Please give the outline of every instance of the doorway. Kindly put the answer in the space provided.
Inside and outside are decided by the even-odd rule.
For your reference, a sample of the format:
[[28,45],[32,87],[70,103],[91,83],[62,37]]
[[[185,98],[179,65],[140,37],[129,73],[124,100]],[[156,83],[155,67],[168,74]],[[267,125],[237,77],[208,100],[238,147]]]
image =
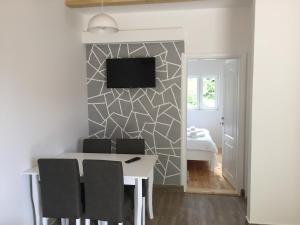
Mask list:
[[241,58],[237,57],[186,57],[185,65],[186,79],[183,83],[186,87],[185,103],[183,110],[183,118],[187,118],[185,119],[182,131],[183,133],[184,151],[186,171],[186,191],[190,192],[214,194],[226,194],[237,195],[243,187],[243,174],[238,171],[243,168],[243,154],[244,150],[242,146],[243,139],[241,127],[243,127],[240,120],[243,106],[240,98],[243,94],[241,88],[243,80],[241,76]]

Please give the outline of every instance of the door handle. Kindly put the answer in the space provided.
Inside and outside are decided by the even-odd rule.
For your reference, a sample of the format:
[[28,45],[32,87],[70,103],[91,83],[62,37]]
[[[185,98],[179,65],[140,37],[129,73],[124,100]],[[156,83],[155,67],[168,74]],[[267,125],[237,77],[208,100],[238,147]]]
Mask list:
[[224,126],[224,122],[220,122],[220,125],[223,126]]

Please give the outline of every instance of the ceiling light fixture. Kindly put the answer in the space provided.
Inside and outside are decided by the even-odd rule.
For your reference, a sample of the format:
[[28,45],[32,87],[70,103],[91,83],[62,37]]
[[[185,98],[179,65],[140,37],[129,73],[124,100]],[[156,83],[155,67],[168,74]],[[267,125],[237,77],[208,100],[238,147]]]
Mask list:
[[94,16],[90,19],[88,23],[87,32],[94,33],[115,33],[119,31],[118,25],[115,19],[109,15],[105,13],[104,12],[103,7],[103,0],[101,2],[101,13],[98,14]]

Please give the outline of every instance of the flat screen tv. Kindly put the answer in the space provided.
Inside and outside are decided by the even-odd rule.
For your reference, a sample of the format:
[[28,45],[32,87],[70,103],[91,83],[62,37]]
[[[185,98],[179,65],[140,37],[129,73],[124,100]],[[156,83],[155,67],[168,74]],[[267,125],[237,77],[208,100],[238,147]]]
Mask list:
[[140,88],[155,87],[155,57],[150,57],[148,58],[131,58],[109,59],[106,60],[107,82],[107,88]]

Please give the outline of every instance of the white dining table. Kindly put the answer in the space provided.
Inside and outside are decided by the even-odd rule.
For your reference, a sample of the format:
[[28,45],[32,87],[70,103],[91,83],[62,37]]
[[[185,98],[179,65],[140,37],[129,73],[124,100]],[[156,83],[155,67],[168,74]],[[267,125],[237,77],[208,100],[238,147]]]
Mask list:
[[[91,153],[90,153],[64,153],[52,158],[77,159],[79,164],[80,175],[83,176],[82,161],[86,159],[95,160],[121,161],[123,166],[124,182],[125,185],[131,185],[135,186],[134,193],[134,225],[142,225],[142,180],[148,180],[148,185],[147,194],[146,198],[147,202],[146,206],[148,213],[150,219],[153,219],[153,206],[152,202],[153,182],[153,173],[155,164],[157,160],[157,156],[153,155],[142,155],[120,154]],[[24,175],[30,176],[31,182],[31,192],[36,225],[42,225],[42,210],[40,193],[39,176],[39,170],[37,166],[23,172]],[[142,159],[129,164],[125,163],[125,161],[132,158],[138,156]]]

